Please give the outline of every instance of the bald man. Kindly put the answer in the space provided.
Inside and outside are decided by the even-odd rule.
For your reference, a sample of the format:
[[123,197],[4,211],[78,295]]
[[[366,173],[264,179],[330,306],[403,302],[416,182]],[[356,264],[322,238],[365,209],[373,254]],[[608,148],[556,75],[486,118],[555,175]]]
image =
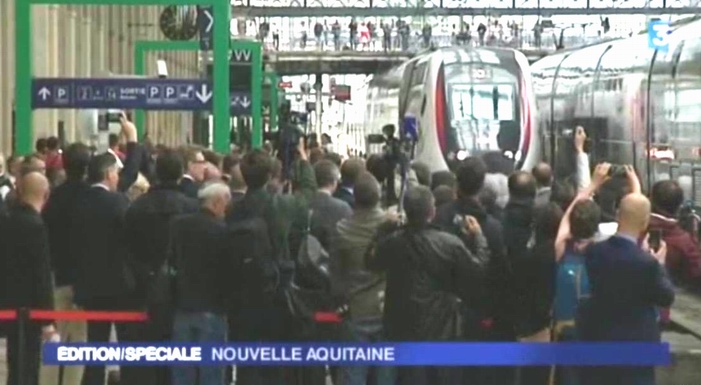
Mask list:
[[[16,204],[10,207],[9,214],[2,225],[2,232],[4,241],[2,257],[5,259],[4,282],[4,306],[12,308],[47,309],[53,310],[53,297],[50,262],[47,232],[40,214],[49,195],[49,182],[43,174],[37,171],[32,171],[23,176],[21,180],[22,189]],[[47,340],[54,332],[53,325],[31,322],[24,332],[25,345],[23,353],[24,371],[21,376],[17,371],[18,352],[16,348],[19,335],[14,323],[9,325],[7,352],[8,366],[8,384],[18,384],[37,385],[39,369],[42,337]]]
[[546,205],[550,202],[551,186],[553,179],[551,166],[547,163],[541,162],[532,169],[532,174],[535,179],[537,186],[537,190],[535,200],[535,204],[538,208]]
[[[594,244],[586,251],[586,263],[591,289],[591,297],[585,309],[577,320],[577,326],[584,341],[633,341],[660,342],[660,330],[657,320],[657,308],[669,307],[674,300],[674,289],[663,267],[666,248],[663,244],[658,252],[648,252],[644,243],[650,214],[650,202],[643,194],[633,193],[624,197],[620,203],[618,217],[618,233],[605,241]],[[587,367],[582,370],[583,384],[654,385],[654,367]]]

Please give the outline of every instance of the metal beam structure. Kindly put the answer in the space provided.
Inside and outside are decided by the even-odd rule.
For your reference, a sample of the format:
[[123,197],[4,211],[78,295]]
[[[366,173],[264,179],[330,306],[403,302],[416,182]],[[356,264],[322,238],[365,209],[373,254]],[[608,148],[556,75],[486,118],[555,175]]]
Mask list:
[[341,17],[345,16],[364,17],[404,17],[421,15],[440,16],[466,16],[489,15],[495,16],[564,15],[650,15],[654,16],[669,15],[696,15],[701,14],[701,7],[677,7],[673,8],[649,7],[624,8],[620,7],[540,8],[511,7],[507,8],[440,8],[374,7],[370,8],[352,7],[254,7],[232,6],[232,15],[255,17]]

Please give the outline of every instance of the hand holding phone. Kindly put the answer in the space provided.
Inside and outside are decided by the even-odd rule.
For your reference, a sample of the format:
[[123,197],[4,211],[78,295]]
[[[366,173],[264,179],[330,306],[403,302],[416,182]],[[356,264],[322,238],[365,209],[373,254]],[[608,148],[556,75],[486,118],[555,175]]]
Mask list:
[[656,252],[660,250],[662,238],[662,235],[660,230],[650,230],[648,236],[648,243],[649,247],[652,252]]

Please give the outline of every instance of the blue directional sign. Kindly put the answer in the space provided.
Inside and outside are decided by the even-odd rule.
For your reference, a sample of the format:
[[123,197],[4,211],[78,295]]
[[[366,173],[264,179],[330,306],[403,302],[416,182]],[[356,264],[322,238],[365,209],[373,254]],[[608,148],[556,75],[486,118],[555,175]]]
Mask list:
[[251,96],[249,92],[239,91],[231,91],[231,115],[234,116],[251,115],[251,107],[252,101]]
[[213,23],[214,21],[213,16],[214,14],[212,6],[207,7],[198,7],[198,13],[197,22],[199,33],[200,50],[204,51],[208,51],[212,50],[213,36]]
[[649,23],[648,28],[648,44],[650,48],[655,49],[662,52],[667,52],[669,45],[669,38],[672,32],[671,26],[667,22],[659,20],[654,20]]
[[103,78],[99,79],[89,78],[34,78],[32,86],[32,108],[107,109],[183,110],[206,110],[211,109],[212,85],[210,81],[202,79],[135,79]]

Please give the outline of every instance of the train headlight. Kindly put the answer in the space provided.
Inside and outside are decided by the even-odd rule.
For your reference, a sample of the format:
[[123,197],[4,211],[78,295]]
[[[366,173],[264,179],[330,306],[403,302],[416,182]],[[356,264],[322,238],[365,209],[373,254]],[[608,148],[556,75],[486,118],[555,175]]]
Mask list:
[[458,161],[462,161],[469,157],[469,152],[465,150],[459,150],[456,155],[456,157]]

